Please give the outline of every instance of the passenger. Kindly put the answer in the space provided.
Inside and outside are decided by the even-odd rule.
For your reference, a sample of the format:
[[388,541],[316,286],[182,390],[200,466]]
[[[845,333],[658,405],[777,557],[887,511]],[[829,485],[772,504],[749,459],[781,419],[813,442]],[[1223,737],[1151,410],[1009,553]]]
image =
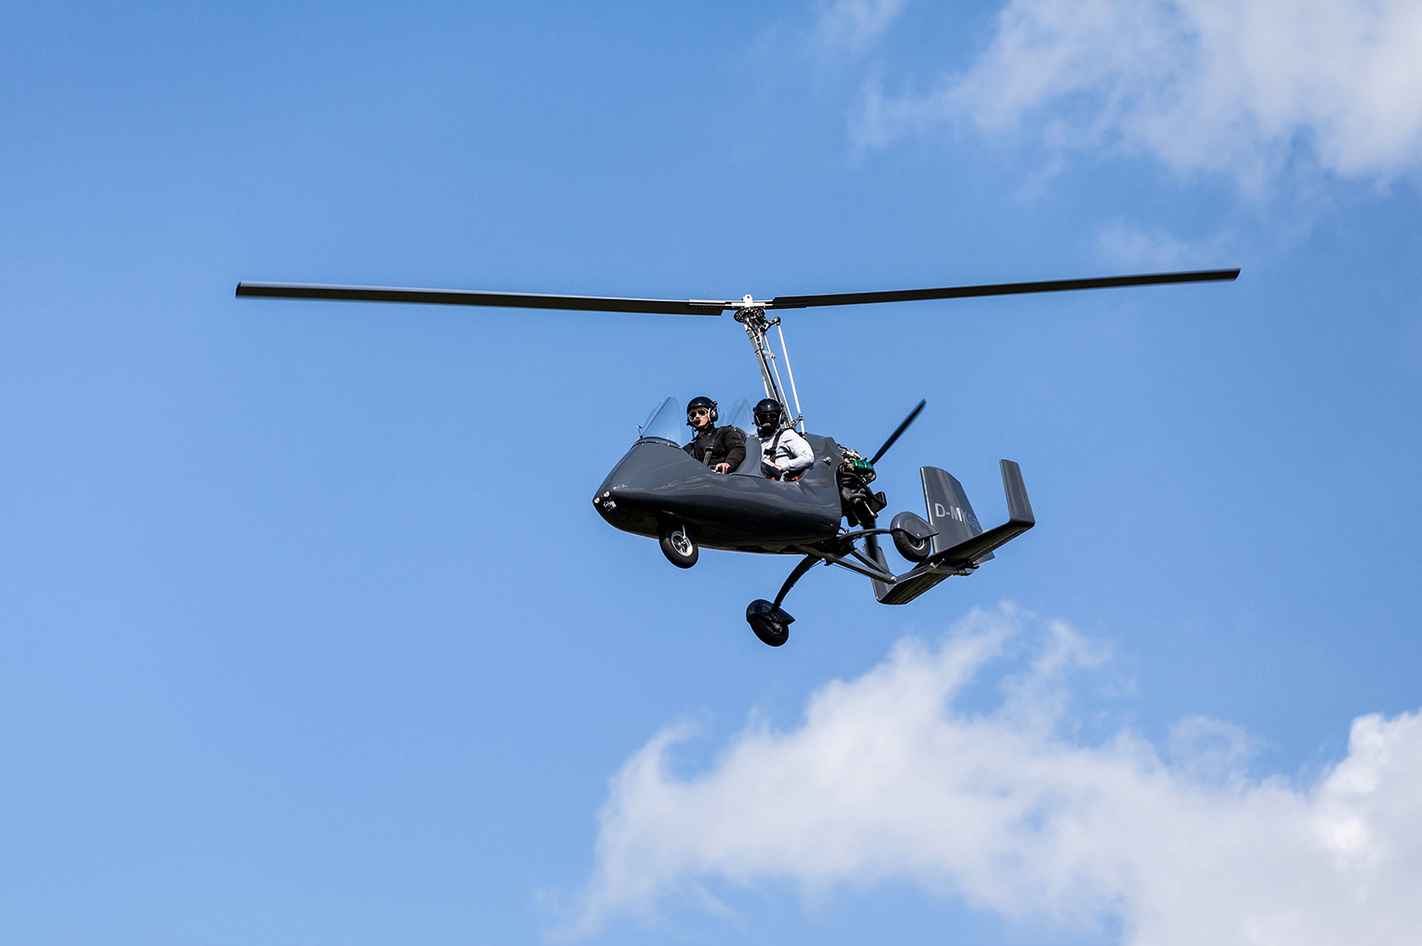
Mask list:
[[758,432],[762,442],[762,472],[770,478],[791,481],[796,479],[814,463],[813,450],[804,438],[790,426],[782,426],[784,413],[782,405],[772,398],[765,398],[756,405],[753,414]]
[[687,406],[687,424],[696,431],[695,438],[683,448],[690,456],[719,473],[728,473],[740,466],[746,458],[745,435],[735,426],[716,427],[717,413],[717,403],[708,398],[696,397]]

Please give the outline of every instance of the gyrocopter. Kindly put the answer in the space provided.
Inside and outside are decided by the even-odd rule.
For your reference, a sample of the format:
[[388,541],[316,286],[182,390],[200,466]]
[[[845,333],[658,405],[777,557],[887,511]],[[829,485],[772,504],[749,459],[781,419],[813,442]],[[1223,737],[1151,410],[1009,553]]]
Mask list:
[[[925,407],[922,400],[868,459],[828,437],[806,432],[777,310],[1227,280],[1236,279],[1239,269],[1225,269],[926,289],[715,300],[678,300],[423,289],[241,282],[235,292],[240,297],[389,302],[712,316],[730,311],[751,342],[767,398],[780,405],[781,428],[799,433],[813,451],[813,462],[794,479],[771,477],[762,462],[764,440],[744,399],[729,406],[724,422],[744,435],[745,459],[723,474],[689,455],[680,444],[684,416],[673,398],[662,399],[642,426],[639,437],[598,488],[592,502],[604,520],[622,531],[658,539],[666,558],[680,568],[695,566],[700,548],[801,556],[773,600],[758,599],[747,606],[746,619],[761,641],[776,648],[786,642],[793,617],[780,606],[795,583],[815,564],[834,565],[869,578],[879,603],[906,604],[950,576],[965,576],[993,557],[994,550],[1033,527],[1035,520],[1018,464],[1000,460],[1008,511],[1006,523],[983,531],[958,480],[942,468],[920,467],[926,517],[905,510],[892,517],[887,529],[877,525],[888,499],[871,490],[876,464]],[[885,535],[911,567],[896,575],[878,542]],[[774,354],[767,336],[772,327],[779,333],[780,355]],[[785,359],[789,390],[782,383],[777,362]]]

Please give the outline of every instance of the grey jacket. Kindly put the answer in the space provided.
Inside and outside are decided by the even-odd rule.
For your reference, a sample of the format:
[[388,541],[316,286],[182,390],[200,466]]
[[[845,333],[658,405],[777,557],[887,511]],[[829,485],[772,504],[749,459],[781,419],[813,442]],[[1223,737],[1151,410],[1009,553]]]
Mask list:
[[[792,429],[787,428],[779,431],[770,438],[762,442],[762,458],[764,462],[773,463],[780,468],[778,476],[793,476],[809,468],[813,463],[814,458],[812,448],[802,436]],[[775,473],[774,469],[766,472]]]

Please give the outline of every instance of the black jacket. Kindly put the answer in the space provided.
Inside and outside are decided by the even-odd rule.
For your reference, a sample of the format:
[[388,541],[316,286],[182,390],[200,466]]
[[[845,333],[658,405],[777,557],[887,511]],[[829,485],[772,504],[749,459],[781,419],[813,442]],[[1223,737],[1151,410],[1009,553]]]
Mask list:
[[746,458],[745,437],[741,430],[732,426],[723,426],[698,434],[693,441],[683,448],[692,458],[712,468],[723,462],[728,463],[731,470],[735,470]]

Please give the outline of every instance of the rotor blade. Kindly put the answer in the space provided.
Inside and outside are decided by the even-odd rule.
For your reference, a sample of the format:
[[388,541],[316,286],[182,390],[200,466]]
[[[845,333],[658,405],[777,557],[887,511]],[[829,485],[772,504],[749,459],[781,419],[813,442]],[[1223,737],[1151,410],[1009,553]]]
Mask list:
[[1239,275],[1240,269],[1217,270],[1132,275],[1064,280],[996,284],[928,289],[789,296],[777,296],[769,302],[768,308],[795,308],[988,296],[1193,282],[1232,281]]
[[237,297],[252,297],[435,304],[688,315],[718,315],[732,304],[721,300],[675,300],[492,292],[380,287],[288,284],[240,282],[236,290]]
[[871,466],[877,462],[905,431],[909,427],[926,405],[926,400],[921,400],[905,419],[889,437],[869,461]]

